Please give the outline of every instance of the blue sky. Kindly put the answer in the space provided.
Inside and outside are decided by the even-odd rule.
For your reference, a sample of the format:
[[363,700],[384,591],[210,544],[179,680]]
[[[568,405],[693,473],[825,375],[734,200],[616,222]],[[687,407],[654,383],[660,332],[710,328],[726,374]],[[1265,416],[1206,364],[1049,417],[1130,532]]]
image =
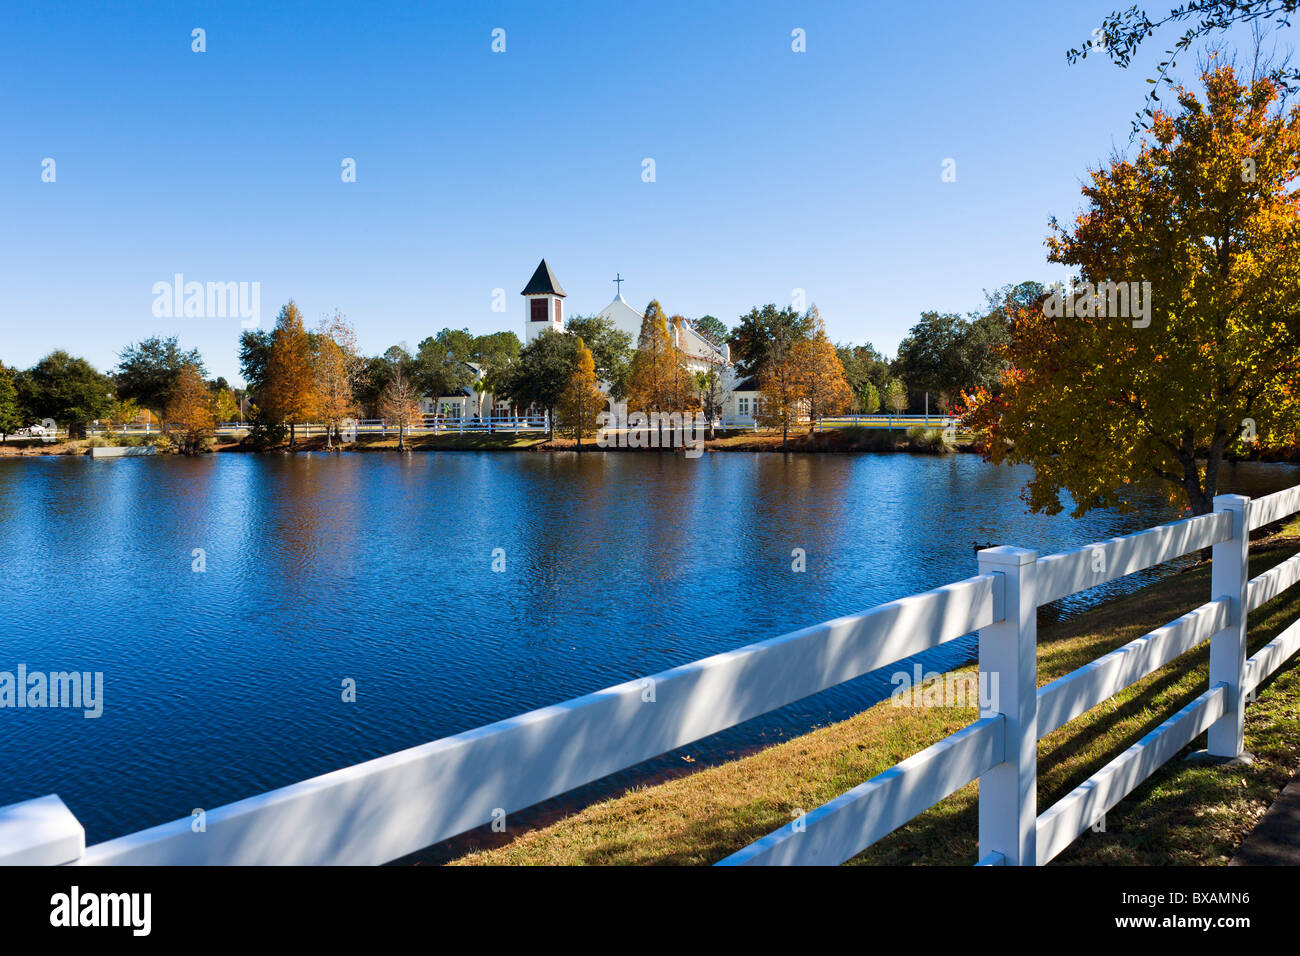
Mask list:
[[[182,272],[187,280],[260,282],[263,326],[293,297],[311,325],[336,308],[348,315],[368,353],[452,327],[523,332],[522,288],[543,255],[565,288],[569,314],[597,312],[613,297],[615,272],[625,276],[624,296],[640,309],[655,296],[670,313],[713,314],[730,323],[756,303],[789,303],[796,288],[818,305],[834,340],[873,343],[890,355],[922,309],[967,312],[983,302],[983,290],[1029,278],[1060,278],[1043,256],[1048,216],[1073,217],[1086,171],[1129,142],[1129,123],[1145,92],[1148,57],[1126,72],[1099,58],[1071,68],[1063,52],[1085,40],[1115,3],[707,3],[653,3],[7,3],[0,17],[0,361],[25,368],[54,348],[68,348],[106,370],[124,345],[157,332],[203,351],[210,373],[237,380],[237,318],[155,318],[152,286]],[[357,182],[340,181],[343,158],[356,159]],[[506,30],[506,53],[491,52],[491,30]],[[206,30],[206,53],[190,51],[194,27]],[[806,30],[807,53],[790,50],[794,28]],[[40,181],[45,157],[56,160],[56,182]],[[506,289],[507,312],[491,311],[495,288]],[[956,182],[940,180],[944,159],[956,160]],[[646,157],[655,159],[656,182],[641,181]]]

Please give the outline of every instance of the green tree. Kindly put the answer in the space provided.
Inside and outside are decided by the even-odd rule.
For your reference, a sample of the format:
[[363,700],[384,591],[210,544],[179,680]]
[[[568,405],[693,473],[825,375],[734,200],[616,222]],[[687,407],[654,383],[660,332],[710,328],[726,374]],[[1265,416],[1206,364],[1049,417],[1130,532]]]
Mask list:
[[169,404],[184,368],[191,365],[205,375],[202,358],[197,349],[181,350],[176,337],[154,336],[128,346],[119,353],[117,367],[112,375],[119,398],[133,400],[142,407],[160,414]]
[[779,359],[795,342],[810,337],[810,323],[807,313],[800,314],[791,307],[780,309],[770,303],[761,307],[756,307],[742,317],[732,334],[732,359],[737,363],[739,378],[760,377],[774,352]]
[[466,364],[472,355],[474,339],[466,330],[443,329],[435,336],[420,341],[411,371],[411,376],[414,386],[425,395],[433,398],[458,394],[472,383],[474,376]]
[[921,318],[899,345],[895,366],[896,374],[904,379],[910,388],[919,392],[927,392],[936,397],[956,398],[964,385],[965,371],[963,367],[962,350],[969,328],[967,323],[960,315],[922,312]]
[[508,370],[517,361],[522,346],[518,337],[513,331],[502,331],[479,336],[475,339],[472,354],[472,360],[481,366],[483,372],[480,383],[482,390],[499,397],[503,392],[503,386],[507,379]]
[[550,434],[554,435],[554,411],[570,380],[577,361],[577,338],[548,328],[520,350],[519,359],[509,370],[503,383],[503,392],[513,404],[521,408],[532,406],[545,410],[550,418]]
[[9,434],[24,426],[19,404],[14,372],[0,363],[0,439],[7,438]]
[[870,415],[878,412],[882,406],[881,394],[874,383],[868,380],[864,384],[859,395],[860,406],[863,413]]
[[901,379],[894,378],[887,383],[883,394],[884,405],[895,415],[901,414],[907,408],[907,387]]
[[86,424],[108,415],[115,405],[115,393],[112,379],[96,370],[86,359],[72,356],[62,350],[55,350],[16,380],[20,403],[34,419],[49,418],[68,428],[70,437],[84,437]]
[[566,331],[582,339],[592,353],[598,378],[610,385],[610,393],[617,401],[625,398],[627,381],[634,349],[631,335],[615,326],[611,318],[598,316],[574,316],[566,319]]
[[253,329],[242,332],[239,343],[241,375],[245,381],[250,395],[256,400],[260,400],[260,395],[266,384],[273,340],[272,331],[267,329]]
[[720,346],[727,342],[731,334],[727,326],[719,319],[711,315],[706,315],[694,320],[690,323],[693,329],[706,340],[716,346]]

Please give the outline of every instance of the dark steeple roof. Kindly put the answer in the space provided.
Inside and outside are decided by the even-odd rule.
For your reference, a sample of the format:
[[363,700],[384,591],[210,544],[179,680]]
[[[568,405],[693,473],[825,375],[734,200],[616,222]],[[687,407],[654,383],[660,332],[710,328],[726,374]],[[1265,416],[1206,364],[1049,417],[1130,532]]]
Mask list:
[[566,296],[544,258],[520,295],[551,294],[561,297]]

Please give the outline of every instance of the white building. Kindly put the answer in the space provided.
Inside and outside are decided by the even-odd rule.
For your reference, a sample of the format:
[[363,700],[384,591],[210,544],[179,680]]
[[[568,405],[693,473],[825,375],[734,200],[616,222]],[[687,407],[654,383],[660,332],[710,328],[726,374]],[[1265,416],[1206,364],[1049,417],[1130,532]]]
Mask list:
[[[676,346],[684,354],[686,367],[695,372],[717,370],[720,374],[723,415],[729,418],[750,419],[756,414],[759,400],[756,384],[752,379],[740,381],[727,344],[714,345],[685,323],[670,322],[668,328]],[[544,258],[520,294],[524,300],[524,345],[530,344],[543,330],[564,331],[564,300],[567,296]],[[448,417],[469,417],[510,414],[509,404],[471,386],[462,390],[463,394],[422,399],[422,407],[426,414],[438,414]],[[597,316],[611,320],[616,328],[629,334],[635,348],[645,316],[626,302],[620,290],[613,299]],[[483,370],[473,363],[466,363],[474,374],[476,383],[482,378]]]

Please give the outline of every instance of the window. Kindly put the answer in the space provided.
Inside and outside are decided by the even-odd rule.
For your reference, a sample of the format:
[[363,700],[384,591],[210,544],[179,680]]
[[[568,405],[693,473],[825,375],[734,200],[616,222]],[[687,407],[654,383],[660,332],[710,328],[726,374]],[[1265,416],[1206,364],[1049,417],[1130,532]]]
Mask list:
[[548,313],[547,300],[543,298],[530,299],[530,319],[534,322],[543,322],[547,321]]
[[749,416],[749,407],[750,403],[748,397],[742,397],[738,399],[738,414],[741,416]]

